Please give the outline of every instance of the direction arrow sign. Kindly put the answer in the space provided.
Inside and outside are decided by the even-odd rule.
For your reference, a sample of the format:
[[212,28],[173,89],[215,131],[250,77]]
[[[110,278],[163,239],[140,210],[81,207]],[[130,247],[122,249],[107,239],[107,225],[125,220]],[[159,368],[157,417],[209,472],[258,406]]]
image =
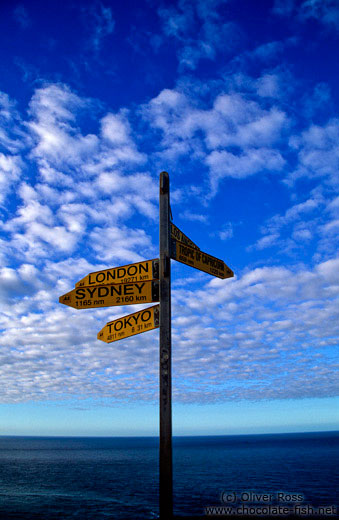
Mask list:
[[78,287],[67,293],[59,298],[59,302],[74,308],[81,309],[125,305],[129,305],[141,303],[150,303],[159,301],[159,281],[146,281],[140,282],[124,284],[116,284],[102,285],[90,287]]
[[115,320],[107,323],[97,335],[97,339],[101,340],[107,343],[109,343],[151,330],[159,327],[159,318],[160,306],[156,304],[155,306],[144,309],[140,311]]
[[235,276],[234,275],[233,271],[221,260],[201,251],[185,245],[175,240],[171,240],[171,258],[195,268],[215,276],[223,279]]
[[79,287],[109,284],[115,284],[128,283],[158,279],[159,277],[159,259],[154,259],[123,266],[90,273],[75,284],[75,287]]
[[195,249],[199,250],[199,247],[190,239],[176,226],[171,222],[171,237],[176,240]]

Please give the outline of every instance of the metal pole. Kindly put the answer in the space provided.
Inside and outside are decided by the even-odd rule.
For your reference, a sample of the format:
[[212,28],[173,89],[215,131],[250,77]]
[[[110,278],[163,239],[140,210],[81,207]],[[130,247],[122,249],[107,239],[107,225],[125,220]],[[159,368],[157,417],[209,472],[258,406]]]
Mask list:
[[159,218],[160,235],[159,239],[160,247],[160,270],[159,274],[160,286],[160,394],[160,469],[159,473],[160,495],[160,519],[170,519],[173,515],[173,487],[172,464],[172,407],[171,354],[171,284],[170,261],[170,195],[169,176],[167,172],[161,172],[160,177]]

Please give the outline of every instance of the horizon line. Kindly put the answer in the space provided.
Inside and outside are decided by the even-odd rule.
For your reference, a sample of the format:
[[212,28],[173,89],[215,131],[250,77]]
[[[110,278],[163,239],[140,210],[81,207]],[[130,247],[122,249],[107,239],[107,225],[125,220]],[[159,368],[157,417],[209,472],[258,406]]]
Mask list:
[[[286,432],[277,432],[255,433],[245,433],[237,434],[233,433],[223,434],[195,434],[191,435],[187,434],[181,435],[173,435],[172,438],[193,437],[197,438],[200,437],[213,437],[256,436],[275,435],[318,434],[327,434],[339,433],[339,429],[334,430],[321,430]],[[136,438],[147,438],[158,439],[160,435],[35,435],[13,434],[0,434],[0,438],[6,438],[10,437],[21,438]]]

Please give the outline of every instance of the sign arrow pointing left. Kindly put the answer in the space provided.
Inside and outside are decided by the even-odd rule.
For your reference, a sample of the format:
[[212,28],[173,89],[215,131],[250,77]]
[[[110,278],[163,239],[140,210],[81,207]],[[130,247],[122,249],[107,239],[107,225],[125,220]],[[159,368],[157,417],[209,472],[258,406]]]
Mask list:
[[79,287],[59,297],[59,303],[61,303],[77,309],[81,309],[102,307],[128,305],[143,303],[159,302],[159,281],[146,281],[141,282],[122,284],[117,284],[101,285],[89,287]]

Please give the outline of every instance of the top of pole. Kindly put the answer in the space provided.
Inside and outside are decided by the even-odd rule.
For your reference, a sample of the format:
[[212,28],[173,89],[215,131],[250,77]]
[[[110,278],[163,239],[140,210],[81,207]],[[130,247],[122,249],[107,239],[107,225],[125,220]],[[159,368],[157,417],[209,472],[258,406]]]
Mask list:
[[164,171],[160,173],[160,192],[163,194],[165,194],[169,192],[169,176],[168,172]]

